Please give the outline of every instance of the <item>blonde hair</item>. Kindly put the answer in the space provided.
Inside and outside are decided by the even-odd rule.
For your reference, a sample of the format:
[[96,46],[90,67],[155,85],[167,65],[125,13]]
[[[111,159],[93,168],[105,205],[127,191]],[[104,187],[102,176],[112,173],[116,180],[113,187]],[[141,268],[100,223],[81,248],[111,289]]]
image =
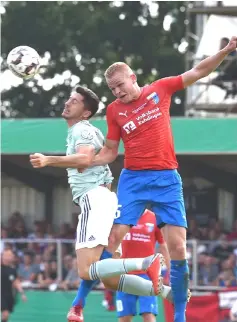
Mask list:
[[133,72],[132,70],[126,63],[122,62],[116,62],[114,63],[108,67],[104,74],[105,78],[107,79],[112,77],[115,73],[120,72],[128,72],[130,76]]

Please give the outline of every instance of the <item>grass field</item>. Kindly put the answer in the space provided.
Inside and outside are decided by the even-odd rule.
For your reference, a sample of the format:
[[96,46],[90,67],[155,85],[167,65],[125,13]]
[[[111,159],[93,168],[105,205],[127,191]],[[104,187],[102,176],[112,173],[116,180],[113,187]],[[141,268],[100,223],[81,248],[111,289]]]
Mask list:
[[[55,292],[27,291],[28,302],[23,303],[19,300],[11,317],[9,322],[66,322],[66,314],[70,306],[75,295],[75,292],[60,292],[62,291]],[[88,298],[86,307],[84,311],[85,322],[110,322],[117,321],[116,314],[115,312],[108,312],[103,308],[101,304],[103,299],[103,294],[100,292],[92,292]],[[164,322],[163,313],[163,309],[162,305],[159,305],[159,322]],[[137,322],[142,320],[140,316],[134,318],[134,322]]]

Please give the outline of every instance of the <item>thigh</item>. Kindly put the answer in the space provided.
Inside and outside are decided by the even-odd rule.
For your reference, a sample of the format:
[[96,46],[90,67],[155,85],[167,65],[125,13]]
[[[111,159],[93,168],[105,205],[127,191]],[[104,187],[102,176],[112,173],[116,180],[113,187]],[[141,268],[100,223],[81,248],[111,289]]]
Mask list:
[[163,175],[158,176],[155,183],[151,186],[152,200],[152,209],[156,215],[158,227],[162,227],[166,224],[183,227],[187,228],[187,224],[185,208],[184,203],[183,193],[182,182],[181,178],[179,174],[176,170],[166,171],[162,171]]
[[109,236],[113,223],[115,215],[117,208],[117,198],[115,194],[106,188],[100,186],[96,188],[91,190],[82,197],[80,201],[80,206],[82,210],[81,214],[79,216],[78,221],[76,241],[76,249],[87,248],[93,248],[99,245],[108,246],[108,240]]
[[114,222],[115,224],[130,225],[136,225],[140,217],[144,211],[147,205],[149,196],[146,185],[146,177],[142,176],[142,171],[135,171],[123,169],[119,179],[118,187],[117,191],[118,203],[118,209],[115,221]]
[[137,296],[122,292],[116,292],[116,300],[117,316],[120,317],[128,316],[132,315],[133,316],[137,314],[136,312],[136,308]]

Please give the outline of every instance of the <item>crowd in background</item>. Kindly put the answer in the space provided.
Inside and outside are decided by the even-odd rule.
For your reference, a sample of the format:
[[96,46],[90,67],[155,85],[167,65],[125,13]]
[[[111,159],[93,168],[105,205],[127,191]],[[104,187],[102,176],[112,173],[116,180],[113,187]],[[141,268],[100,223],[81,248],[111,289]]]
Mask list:
[[[12,248],[15,254],[15,264],[24,287],[35,286],[44,289],[73,289],[77,287],[80,281],[78,275],[74,247],[74,243],[77,215],[73,214],[73,222],[72,226],[67,223],[62,224],[58,232],[54,232],[51,226],[44,221],[35,221],[33,231],[27,231],[26,224],[23,215],[18,212],[14,212],[6,223],[1,225],[1,250],[8,248]],[[223,230],[223,226],[221,222],[212,218],[207,226],[200,226],[194,218],[189,219],[188,240],[194,239],[198,240],[197,249],[198,271],[198,285],[217,286],[229,287],[233,286],[237,286],[237,219],[234,223],[232,231],[227,232]],[[42,239],[62,239],[71,240],[71,242],[62,243],[61,251],[62,265],[59,280],[59,269],[57,265],[58,251],[56,243],[37,243],[33,242],[35,238]],[[187,252],[190,268],[190,279],[192,284],[193,278],[193,266],[192,268],[193,248],[192,243],[188,243]],[[23,243],[9,243],[3,240],[9,238],[14,239],[25,238],[28,240]]]

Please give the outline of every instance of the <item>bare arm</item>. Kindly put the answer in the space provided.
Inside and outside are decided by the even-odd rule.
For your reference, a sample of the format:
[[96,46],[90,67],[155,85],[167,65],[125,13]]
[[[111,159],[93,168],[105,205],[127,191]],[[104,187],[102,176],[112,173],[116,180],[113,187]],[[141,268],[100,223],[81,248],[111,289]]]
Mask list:
[[24,301],[26,301],[26,297],[24,293],[24,291],[22,287],[21,282],[19,278],[16,278],[14,282],[13,283],[13,287],[21,294],[23,302]]
[[202,78],[208,76],[211,72],[217,68],[228,54],[233,51],[236,50],[237,46],[237,37],[232,37],[228,45],[224,48],[218,52],[218,53],[203,60],[196,66],[190,70],[182,74],[183,84],[185,89],[188,85],[189,86],[197,81]]
[[93,162],[93,165],[105,165],[114,161],[116,158],[118,154],[119,141],[109,140],[107,138],[105,145],[101,150],[98,155],[97,154]]
[[46,156],[42,154],[38,153],[36,153],[32,155],[30,155],[30,161],[31,163],[34,168],[41,168],[47,166],[57,167],[64,168],[86,168],[91,166],[95,155],[94,147],[91,145],[86,145],[78,148],[76,154],[64,156]]

